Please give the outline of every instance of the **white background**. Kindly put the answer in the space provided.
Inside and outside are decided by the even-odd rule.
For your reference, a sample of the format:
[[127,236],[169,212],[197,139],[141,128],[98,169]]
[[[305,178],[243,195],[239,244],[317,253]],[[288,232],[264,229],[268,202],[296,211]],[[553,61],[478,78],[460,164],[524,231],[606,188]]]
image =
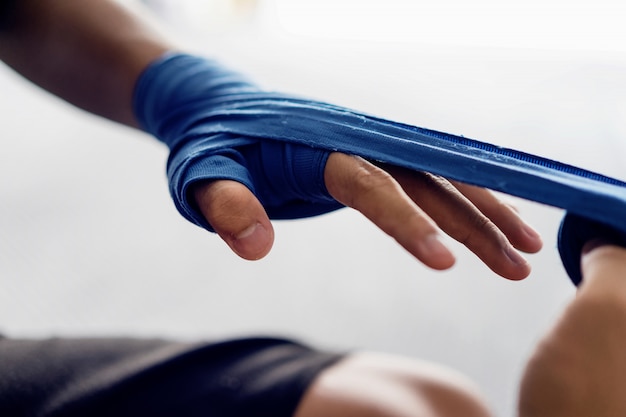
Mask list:
[[[276,334],[297,337],[328,348],[381,350],[436,361],[461,370],[479,383],[499,416],[513,416],[517,383],[525,361],[540,336],[575,293],[563,271],[554,245],[561,211],[514,199],[524,216],[544,235],[545,250],[530,258],[535,272],[524,282],[510,282],[496,276],[458,245],[452,244],[459,261],[450,272],[430,272],[353,211],[345,210],[312,220],[278,223],[274,252],[260,262],[246,262],[232,255],[220,239],[186,223],[175,211],[167,193],[164,171],[166,150],[148,136],[83,113],[29,85],[5,67],[0,67],[0,113],[2,117],[0,164],[0,328],[11,336],[115,335],[211,338],[245,334]],[[267,0],[259,3],[253,16],[242,15],[253,2],[213,9],[212,20],[230,24],[210,26],[200,13],[208,3],[189,2],[187,12],[164,16],[189,46],[252,75],[266,87],[321,99],[401,121],[517,148],[625,179],[626,90],[624,49],[617,25],[619,6],[604,2],[528,2],[411,2],[393,1],[375,2]],[[192,22],[181,32],[180,21]]]

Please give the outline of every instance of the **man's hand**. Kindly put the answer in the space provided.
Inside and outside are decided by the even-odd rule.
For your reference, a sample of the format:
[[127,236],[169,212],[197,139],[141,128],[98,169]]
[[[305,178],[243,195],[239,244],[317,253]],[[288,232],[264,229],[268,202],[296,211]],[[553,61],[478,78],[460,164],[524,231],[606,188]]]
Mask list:
[[[11,23],[1,33],[0,58],[35,83],[84,109],[119,122],[134,126],[140,125],[132,102],[140,74],[166,51],[177,49],[147,22],[114,1],[85,2],[80,0],[58,2],[18,1],[10,17]],[[530,253],[539,250],[542,244],[536,233],[522,222],[511,208],[501,203],[487,191],[446,181],[440,178],[390,167],[378,167],[359,158],[333,153],[326,164],[325,183],[332,196],[341,203],[359,210],[425,264],[436,269],[446,269],[454,263],[453,255],[439,242],[438,227],[465,244],[496,272],[510,279],[521,279],[529,274],[529,266],[510,245]],[[195,187],[194,192],[199,207],[210,224],[238,255],[247,259],[260,259],[268,253],[273,243],[274,232],[264,208],[246,187],[235,181],[213,181]],[[211,100],[214,93],[212,89],[198,91],[194,80],[188,100],[197,103],[197,98]],[[158,121],[171,119],[165,113],[152,115]],[[221,84],[221,91],[230,91],[232,80]],[[216,69],[211,64],[206,80],[211,81]],[[149,102],[164,91],[158,90]],[[198,126],[190,121],[183,126]],[[153,132],[163,130],[159,124]],[[168,102],[169,96],[160,99]]]
[[[535,252],[543,246],[539,235],[521,220],[513,208],[499,201],[490,191],[467,185],[448,181],[440,177],[389,166],[377,166],[361,158],[333,152],[329,157],[325,171],[325,183],[330,194],[338,201],[361,212],[380,228],[395,239],[407,250],[426,265],[435,269],[447,269],[454,264],[454,256],[441,241],[439,228],[465,245],[497,273],[506,278],[517,280],[525,278],[530,272],[530,264],[516,251]],[[215,181],[196,186],[194,191],[197,204],[207,220],[233,251],[243,258],[252,260],[264,257],[271,249],[274,237],[272,225],[263,208],[256,198],[245,186],[233,181]]]
[[588,245],[582,260],[583,279],[576,297],[536,349],[526,368],[521,387],[519,403],[519,417],[613,417],[626,415],[626,397],[624,391],[626,378],[626,249],[615,246]]

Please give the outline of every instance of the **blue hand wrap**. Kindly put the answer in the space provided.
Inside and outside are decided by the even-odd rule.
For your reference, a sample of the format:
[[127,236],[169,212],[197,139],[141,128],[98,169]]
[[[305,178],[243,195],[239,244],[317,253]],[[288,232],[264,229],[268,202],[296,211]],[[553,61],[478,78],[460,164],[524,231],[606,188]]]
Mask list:
[[166,56],[152,64],[139,79],[134,100],[136,114],[143,128],[167,144],[171,150],[167,168],[171,194],[179,211],[191,221],[206,228],[210,227],[187,196],[190,185],[203,179],[232,179],[243,183],[255,193],[272,218],[295,218],[325,213],[341,206],[328,195],[323,182],[323,171],[329,151],[338,151],[411,169],[424,171],[568,210],[559,233],[559,248],[564,265],[573,282],[577,284],[581,278],[579,265],[581,242],[593,235],[602,236],[610,232],[612,239],[626,234],[626,183],[554,161],[462,137],[385,120],[328,104],[260,90],[245,78],[203,58],[180,54]]
[[197,225],[213,230],[198,210],[188,194],[192,184],[202,180],[231,179],[246,185],[259,199],[272,219],[284,219],[314,216],[343,207],[329,195],[325,187],[323,173],[329,152],[321,149],[265,139],[263,129],[251,135],[240,133],[228,126],[237,122],[240,112],[251,118],[262,117],[262,113],[253,109],[249,111],[239,105],[239,101],[264,96],[263,92],[239,74],[229,71],[212,61],[190,55],[168,54],[152,64],[139,79],[134,96],[135,113],[144,129],[162,140],[171,150],[167,169],[170,191],[176,206],[183,216]]

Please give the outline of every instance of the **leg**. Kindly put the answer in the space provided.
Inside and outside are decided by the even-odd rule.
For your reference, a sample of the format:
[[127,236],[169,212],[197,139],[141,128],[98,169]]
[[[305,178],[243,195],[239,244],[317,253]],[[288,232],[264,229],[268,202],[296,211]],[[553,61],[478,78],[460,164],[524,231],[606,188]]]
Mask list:
[[299,405],[295,417],[477,417],[488,417],[490,414],[476,390],[466,379],[451,371],[429,364],[406,358],[367,353],[358,353],[347,358],[324,371],[314,382]]
[[557,323],[538,347],[528,365],[522,382],[519,403],[519,417],[609,417],[626,415],[626,397],[623,390],[626,385],[626,249],[610,246],[603,246],[586,252],[582,262],[584,280],[577,296]]

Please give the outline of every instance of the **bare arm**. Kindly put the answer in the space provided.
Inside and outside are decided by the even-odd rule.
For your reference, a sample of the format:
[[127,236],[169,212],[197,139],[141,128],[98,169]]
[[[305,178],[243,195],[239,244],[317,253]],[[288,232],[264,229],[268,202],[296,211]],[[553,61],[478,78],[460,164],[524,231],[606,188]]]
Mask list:
[[110,0],[18,0],[8,14],[5,28],[0,34],[0,58],[24,76],[45,89],[88,111],[131,126],[137,126],[132,111],[132,94],[136,79],[147,64],[173,46],[154,29],[152,25],[127,9]]

